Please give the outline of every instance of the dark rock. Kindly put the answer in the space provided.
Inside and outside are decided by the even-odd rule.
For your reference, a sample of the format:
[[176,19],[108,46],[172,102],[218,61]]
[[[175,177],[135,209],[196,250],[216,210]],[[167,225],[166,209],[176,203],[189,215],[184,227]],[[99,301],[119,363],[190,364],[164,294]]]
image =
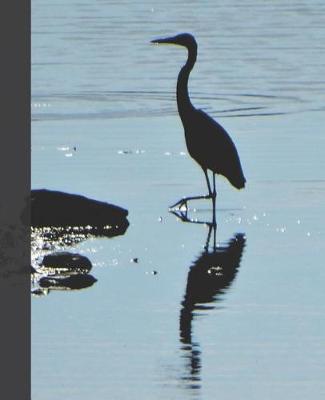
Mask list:
[[31,274],[33,274],[37,273],[36,269],[34,268],[32,267],[34,266],[30,266],[31,270]]
[[31,191],[31,225],[34,227],[60,227],[87,226],[101,228],[108,226],[119,228],[118,234],[123,234],[129,224],[127,219],[128,211],[120,207],[108,203],[90,199],[80,195],[66,193],[58,191],[52,191],[44,189]]
[[32,295],[39,297],[43,296],[47,294],[47,291],[44,291],[44,289],[38,288],[39,289],[32,290]]
[[67,252],[57,252],[44,256],[42,263],[42,267],[50,270],[54,270],[58,272],[79,273],[86,273],[90,271],[92,267],[90,260],[86,257],[79,254],[75,254]]
[[70,290],[83,289],[92,286],[97,280],[92,275],[86,274],[80,274],[76,275],[72,275],[67,277],[42,277],[39,281],[40,288],[44,288],[54,290]]

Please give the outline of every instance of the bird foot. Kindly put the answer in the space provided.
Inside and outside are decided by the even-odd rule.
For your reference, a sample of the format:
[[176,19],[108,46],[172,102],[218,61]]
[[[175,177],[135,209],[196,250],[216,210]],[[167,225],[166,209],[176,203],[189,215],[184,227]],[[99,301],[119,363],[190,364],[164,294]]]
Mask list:
[[188,201],[192,200],[205,199],[209,199],[213,198],[213,194],[207,194],[209,195],[196,196],[192,196],[183,198],[171,206],[169,207],[169,211],[172,211],[176,209],[180,211],[187,211],[188,209]]
[[175,209],[182,211],[187,211],[188,209],[187,203],[188,199],[189,198],[184,198],[180,200],[176,202],[176,203],[169,207],[169,211],[173,211]]

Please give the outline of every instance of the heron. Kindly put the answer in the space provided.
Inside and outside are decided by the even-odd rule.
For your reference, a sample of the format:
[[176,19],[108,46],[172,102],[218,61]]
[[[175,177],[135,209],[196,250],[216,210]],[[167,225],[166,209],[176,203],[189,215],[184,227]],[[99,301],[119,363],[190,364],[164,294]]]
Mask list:
[[[178,112],[184,128],[185,138],[187,149],[190,155],[199,165],[202,169],[204,173],[208,188],[208,195],[202,196],[193,196],[184,198],[173,205],[171,208],[178,206],[187,205],[188,200],[207,198],[211,198],[215,206],[216,192],[215,174],[219,174],[227,178],[230,183],[237,189],[241,189],[245,187],[246,180],[243,173],[238,153],[234,143],[229,135],[221,125],[202,110],[194,107],[189,96],[188,87],[189,76],[195,64],[197,57],[197,43],[193,35],[186,33],[182,33],[175,36],[151,40],[151,43],[158,44],[169,44],[181,46],[186,48],[188,52],[188,57],[186,62],[179,72],[176,91]],[[213,189],[211,186],[208,171],[212,171],[212,177]]]

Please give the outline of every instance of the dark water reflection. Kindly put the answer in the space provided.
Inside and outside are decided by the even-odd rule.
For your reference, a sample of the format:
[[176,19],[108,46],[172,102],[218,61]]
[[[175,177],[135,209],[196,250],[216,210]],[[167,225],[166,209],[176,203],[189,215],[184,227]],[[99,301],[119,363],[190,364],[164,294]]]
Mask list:
[[206,223],[209,227],[206,243],[203,251],[199,255],[193,263],[190,268],[187,279],[186,291],[181,305],[180,316],[180,324],[179,328],[180,334],[181,349],[186,360],[186,371],[180,380],[188,382],[187,388],[196,390],[201,387],[200,383],[201,379],[200,374],[202,362],[201,357],[200,343],[193,339],[193,321],[207,311],[215,309],[218,303],[222,302],[223,296],[227,291],[236,277],[246,243],[246,239],[245,235],[241,233],[237,233],[224,244],[216,244],[216,238],[217,226],[215,218],[215,212],[213,212],[212,222],[208,223],[203,221],[191,221],[185,214],[179,215],[184,222],[202,223]]

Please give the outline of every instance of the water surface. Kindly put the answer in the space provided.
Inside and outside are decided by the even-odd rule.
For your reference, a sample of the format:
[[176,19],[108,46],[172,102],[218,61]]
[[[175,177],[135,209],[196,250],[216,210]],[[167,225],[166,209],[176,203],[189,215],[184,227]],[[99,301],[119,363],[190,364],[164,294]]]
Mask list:
[[[33,399],[168,399],[214,399],[217,393],[221,399],[323,399],[325,394],[324,325],[325,302],[324,241],[325,186],[324,137],[325,4],[321,1],[293,1],[288,4],[273,1],[183,2],[83,1],[57,2],[33,0],[32,9],[32,187],[53,189],[80,194],[128,208],[130,225],[124,236],[112,238],[89,238],[65,249],[85,254],[93,264],[92,275],[98,280],[93,286],[77,291],[51,291],[32,300],[32,367]],[[150,39],[185,31],[193,32],[199,44],[198,62],[190,77],[190,92],[194,104],[210,113],[228,130],[237,146],[248,183],[244,191],[237,192],[222,178],[218,178],[216,248],[210,239],[208,251],[204,250],[209,232],[209,225],[182,222],[168,211],[168,206],[183,196],[206,193],[203,173],[187,154],[181,124],[176,110],[175,87],[178,72],[187,55],[181,48],[151,46]],[[195,298],[195,272],[206,268],[205,253],[217,254],[217,267],[225,265],[230,277],[223,287],[217,279],[211,285],[211,297]],[[191,203],[190,218],[210,223],[212,215],[209,201]],[[239,234],[245,240],[236,258],[226,249]]]

